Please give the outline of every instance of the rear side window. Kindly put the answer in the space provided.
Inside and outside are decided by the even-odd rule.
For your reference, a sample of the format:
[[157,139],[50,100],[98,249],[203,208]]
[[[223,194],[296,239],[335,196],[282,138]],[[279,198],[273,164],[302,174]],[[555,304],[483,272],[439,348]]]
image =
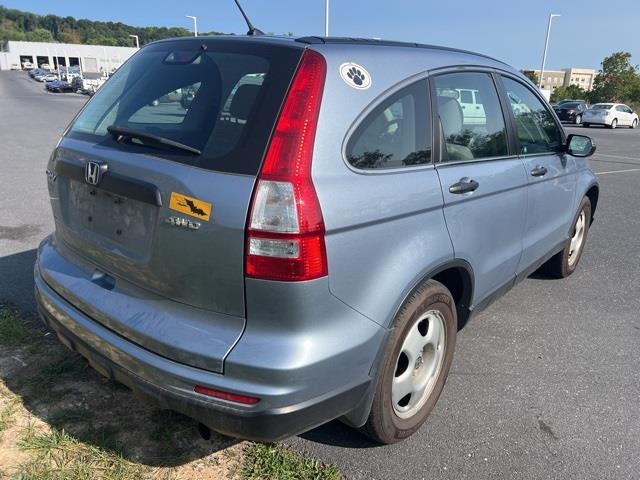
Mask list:
[[423,80],[406,87],[387,98],[368,115],[357,128],[347,143],[346,156],[349,163],[358,169],[385,169],[409,167],[431,163],[431,132],[427,82]]
[[502,79],[515,119],[521,154],[533,154],[559,151],[562,141],[561,133],[551,113],[539,98],[526,86],[509,78],[503,77]]
[[[185,41],[163,42],[144,48],[114,74],[97,93],[73,124],[68,135],[121,149],[147,153],[203,168],[236,173],[257,174],[270,134],[303,50],[292,48],[230,40],[202,39]],[[169,140],[161,144],[140,136],[116,136],[114,128]],[[177,148],[175,142],[188,148]]]
[[[432,81],[443,138],[446,149],[443,161],[465,161],[504,156],[508,155],[506,127],[497,92],[490,74],[469,72],[438,75]],[[472,93],[473,102],[468,101]]]

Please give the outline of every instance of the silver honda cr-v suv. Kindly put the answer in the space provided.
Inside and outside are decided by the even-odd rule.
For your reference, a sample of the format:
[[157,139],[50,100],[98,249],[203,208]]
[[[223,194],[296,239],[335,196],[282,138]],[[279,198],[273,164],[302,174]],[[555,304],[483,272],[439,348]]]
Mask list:
[[413,434],[425,420],[440,395],[452,362],[457,330],[476,312],[541,266],[552,276],[564,277],[576,270],[599,197],[597,180],[584,159],[596,149],[590,138],[565,134],[558,119],[533,85],[514,69],[492,58],[453,49],[387,41],[308,37],[292,38],[222,36],[165,40],[145,46],[114,74],[76,117],[50,157],[47,174],[56,231],[40,244],[34,277],[41,316],[65,345],[85,356],[95,369],[162,407],[181,411],[215,430],[235,436],[268,441],[305,431],[335,418],[362,429],[379,442],[392,443]]

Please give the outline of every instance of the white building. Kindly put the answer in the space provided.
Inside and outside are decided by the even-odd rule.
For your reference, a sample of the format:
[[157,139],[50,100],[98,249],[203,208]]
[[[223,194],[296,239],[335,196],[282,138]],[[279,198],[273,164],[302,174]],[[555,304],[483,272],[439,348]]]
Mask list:
[[8,41],[6,50],[0,53],[0,70],[8,70],[14,65],[22,66],[23,62],[30,62],[35,68],[47,63],[53,70],[60,66],[73,66],[80,65],[83,72],[94,73],[103,71],[109,72],[118,67],[138,50],[132,47],[122,47],[38,42]]

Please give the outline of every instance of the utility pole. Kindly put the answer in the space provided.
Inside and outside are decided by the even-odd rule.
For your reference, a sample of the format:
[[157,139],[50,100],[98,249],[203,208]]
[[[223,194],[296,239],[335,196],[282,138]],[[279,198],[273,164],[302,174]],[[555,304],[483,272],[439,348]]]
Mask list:
[[131,37],[135,39],[136,47],[137,49],[141,48],[139,46],[139,39],[138,35],[134,35],[130,34],[129,37]]
[[330,0],[325,0],[325,37],[329,37],[329,18],[330,4]]
[[192,19],[194,24],[194,36],[198,37],[197,24],[197,17],[195,16],[185,15],[185,17]]
[[542,85],[544,72],[546,61],[549,42],[552,23],[553,18],[561,16],[558,14],[550,14],[548,23],[548,27],[546,37],[543,56],[541,69],[540,72],[539,85],[539,89],[542,89]]

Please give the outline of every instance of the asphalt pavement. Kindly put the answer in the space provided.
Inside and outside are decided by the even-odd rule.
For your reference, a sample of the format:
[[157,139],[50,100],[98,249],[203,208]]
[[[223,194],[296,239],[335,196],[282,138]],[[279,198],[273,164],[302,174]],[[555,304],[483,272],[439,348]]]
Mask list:
[[[566,280],[552,280],[533,275],[487,309],[460,332],[453,367],[441,399],[425,425],[416,435],[397,445],[380,447],[336,421],[284,442],[297,450],[338,466],[348,479],[640,479],[640,214],[640,130],[567,127],[570,132],[592,135],[599,147],[591,162],[601,181],[600,203],[578,271]],[[0,72],[0,302],[13,302],[26,310],[34,310],[32,269],[38,242],[53,229],[44,173],[46,161],[60,134],[87,99],[75,94],[49,94],[22,72]]]

